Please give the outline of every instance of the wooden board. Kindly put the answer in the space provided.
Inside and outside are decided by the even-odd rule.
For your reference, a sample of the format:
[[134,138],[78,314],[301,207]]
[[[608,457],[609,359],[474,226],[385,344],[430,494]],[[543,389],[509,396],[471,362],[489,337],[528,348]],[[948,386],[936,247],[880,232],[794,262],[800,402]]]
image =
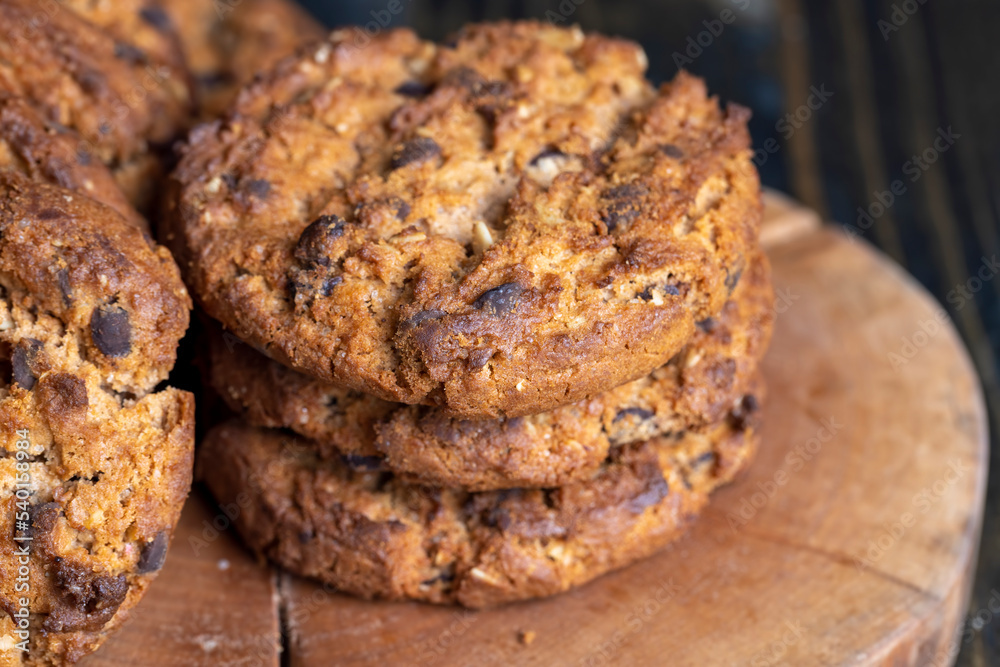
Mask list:
[[[296,666],[394,664],[455,665],[810,665],[949,664],[957,651],[982,518],[987,453],[984,409],[976,375],[951,325],[937,316],[941,309],[909,277],[864,244],[851,241],[784,198],[769,196],[764,238],[773,262],[778,293],[776,333],[764,367],[770,386],[761,453],[746,477],[721,492],[688,536],[658,556],[559,597],[479,613],[425,605],[362,602],[284,574],[273,576],[234,546],[228,533],[210,545],[214,554],[195,557],[187,538],[201,533],[206,514],[200,499],[192,499],[164,572],[140,608],[139,617],[86,664],[277,665],[280,656],[259,650],[283,640],[285,664]],[[220,573],[212,558],[228,558],[229,570]]]

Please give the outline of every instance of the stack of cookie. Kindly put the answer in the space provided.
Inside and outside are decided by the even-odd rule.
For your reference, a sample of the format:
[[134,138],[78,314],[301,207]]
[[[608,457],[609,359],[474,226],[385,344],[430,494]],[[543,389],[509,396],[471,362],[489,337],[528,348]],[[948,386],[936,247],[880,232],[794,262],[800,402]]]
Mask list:
[[195,129],[173,174],[163,232],[204,312],[222,324],[210,342],[209,381],[239,417],[215,426],[202,444],[199,472],[220,502],[239,505],[238,527],[248,545],[285,568],[361,596],[482,606],[559,593],[652,553],[679,535],[716,489],[746,466],[754,451],[762,385],[757,371],[773,324],[769,266],[758,245],[761,199],[742,107],[720,108],[698,79],[683,74],[657,90],[645,79],[646,57],[635,43],[534,22],[471,25],[444,46],[423,41],[407,30],[386,31],[362,43],[343,30],[289,58],[242,90],[224,119]]
[[[165,147],[182,136],[197,118],[236,95],[239,83],[253,75],[241,66],[221,64],[231,48],[222,33],[255,40],[255,63],[269,65],[293,48],[289,39],[264,39],[276,29],[263,27],[274,17],[301,16],[295,7],[272,0],[249,0],[233,22],[216,17],[213,2],[197,2],[213,13],[197,25],[172,23],[169,14],[184,18],[189,0],[60,1],[0,0],[0,369],[0,622],[0,665],[68,665],[97,648],[112,631],[123,625],[162,565],[191,482],[194,462],[194,395],[162,385],[176,362],[178,344],[188,327],[191,301],[171,254],[150,239],[147,219],[168,169]],[[190,54],[222,54],[199,61],[226,73],[205,83],[189,69]],[[321,29],[301,21],[300,34],[321,36]]]

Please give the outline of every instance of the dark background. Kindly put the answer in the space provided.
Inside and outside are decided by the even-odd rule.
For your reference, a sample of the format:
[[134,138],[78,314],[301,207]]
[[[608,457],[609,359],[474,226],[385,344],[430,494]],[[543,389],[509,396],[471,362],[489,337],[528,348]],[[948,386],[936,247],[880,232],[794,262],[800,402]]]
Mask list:
[[[650,77],[657,83],[673,77],[683,56],[685,68],[708,80],[709,89],[725,100],[739,102],[755,111],[751,126],[756,148],[769,147],[756,158],[765,186],[786,191],[831,220],[849,224],[915,275],[947,308],[977,363],[991,410],[991,433],[1000,435],[1000,393],[997,382],[1000,347],[1000,280],[986,280],[970,300],[954,293],[1000,252],[1000,144],[996,122],[1000,115],[1000,1],[840,0],[809,2],[802,0],[547,0],[398,0],[401,13],[389,15],[390,0],[304,0],[304,4],[328,25],[363,24],[390,17],[392,26],[410,25],[423,36],[440,40],[468,21],[531,17],[627,37],[642,43],[650,59]],[[982,609],[1000,583],[1000,449],[996,435],[980,563],[970,608]],[[1000,617],[996,617],[962,648],[959,665],[1000,665]],[[717,36],[702,35],[703,47],[692,47],[689,38],[696,39],[725,9],[733,13],[730,24],[713,23]],[[932,148],[939,133],[950,129],[956,139],[940,154]],[[807,106],[813,89],[822,91],[825,101],[813,96],[814,111]],[[912,160],[927,149],[933,164]],[[789,113],[800,115],[795,123],[780,122]],[[874,214],[870,220],[859,218],[859,207]]]

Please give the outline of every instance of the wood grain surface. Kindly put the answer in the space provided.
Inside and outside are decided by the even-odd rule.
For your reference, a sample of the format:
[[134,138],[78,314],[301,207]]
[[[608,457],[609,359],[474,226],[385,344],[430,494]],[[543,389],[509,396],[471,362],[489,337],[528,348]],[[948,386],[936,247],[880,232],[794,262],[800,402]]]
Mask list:
[[[775,339],[764,366],[770,386],[761,453],[745,478],[720,492],[688,536],[657,556],[562,596],[478,613],[426,605],[363,602],[257,564],[239,548],[221,513],[192,496],[163,573],[130,623],[86,664],[92,666],[127,665],[522,665],[803,665],[950,664],[969,636],[964,620],[980,531],[987,470],[986,416],[978,381],[962,344],[939,306],[900,269],[866,245],[815,223],[816,217],[781,198],[769,197],[765,237],[774,266],[778,295]],[[221,530],[217,538],[206,528],[214,519]]]

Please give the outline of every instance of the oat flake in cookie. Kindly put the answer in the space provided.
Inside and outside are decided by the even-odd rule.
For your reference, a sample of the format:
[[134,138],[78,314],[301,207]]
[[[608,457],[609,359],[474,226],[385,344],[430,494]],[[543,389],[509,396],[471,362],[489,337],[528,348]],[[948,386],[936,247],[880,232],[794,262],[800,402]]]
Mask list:
[[[170,388],[149,394],[173,366],[177,345],[187,326],[189,301],[174,264],[164,249],[152,246],[137,228],[108,207],[79,193],[35,181],[13,170],[0,170],[0,425],[0,611],[0,665],[67,665],[96,649],[139,600],[161,567],[190,484],[193,461],[194,400],[191,394]],[[28,654],[17,649],[16,620],[25,608],[28,615]],[[29,555],[17,555],[27,544]]]
[[353,470],[338,459],[324,459],[309,441],[232,421],[214,429],[208,435],[199,454],[199,472],[221,504],[250,497],[234,523],[249,546],[291,572],[320,580],[346,592],[368,598],[410,599],[478,608],[557,594],[650,555],[680,536],[706,504],[710,493],[746,467],[757,447],[756,414],[731,416],[700,431],[639,443],[618,449],[593,478],[554,489],[513,490],[470,494],[453,490],[411,485],[384,473]]
[[232,336],[210,329],[208,382],[243,419],[254,426],[289,429],[313,440],[326,457],[341,455],[348,466],[389,471],[413,483],[479,490],[525,487],[556,487],[587,478],[597,472],[615,447],[714,423],[743,401],[753,404],[757,399],[747,392],[768,344],[773,324],[773,293],[767,259],[761,254],[754,257],[729,301],[716,317],[699,323],[695,335],[680,353],[652,374],[590,398],[543,413],[511,419],[469,420],[450,418],[436,408],[395,404],[306,376],[270,360]]
[[423,42],[407,30],[387,31],[360,49],[339,33],[244,89],[228,119],[196,130],[174,175],[173,210],[165,230],[204,309],[239,336],[300,371],[391,401],[440,405],[453,415],[471,418],[511,417],[556,408],[643,376],[672,358],[692,336],[696,322],[716,315],[736,285],[756,242],[761,211],[759,181],[750,159],[747,111],[734,105],[723,112],[698,80],[684,73],[657,91],[644,79],[645,55],[634,43],[535,23],[503,23],[466,27],[450,47]]

